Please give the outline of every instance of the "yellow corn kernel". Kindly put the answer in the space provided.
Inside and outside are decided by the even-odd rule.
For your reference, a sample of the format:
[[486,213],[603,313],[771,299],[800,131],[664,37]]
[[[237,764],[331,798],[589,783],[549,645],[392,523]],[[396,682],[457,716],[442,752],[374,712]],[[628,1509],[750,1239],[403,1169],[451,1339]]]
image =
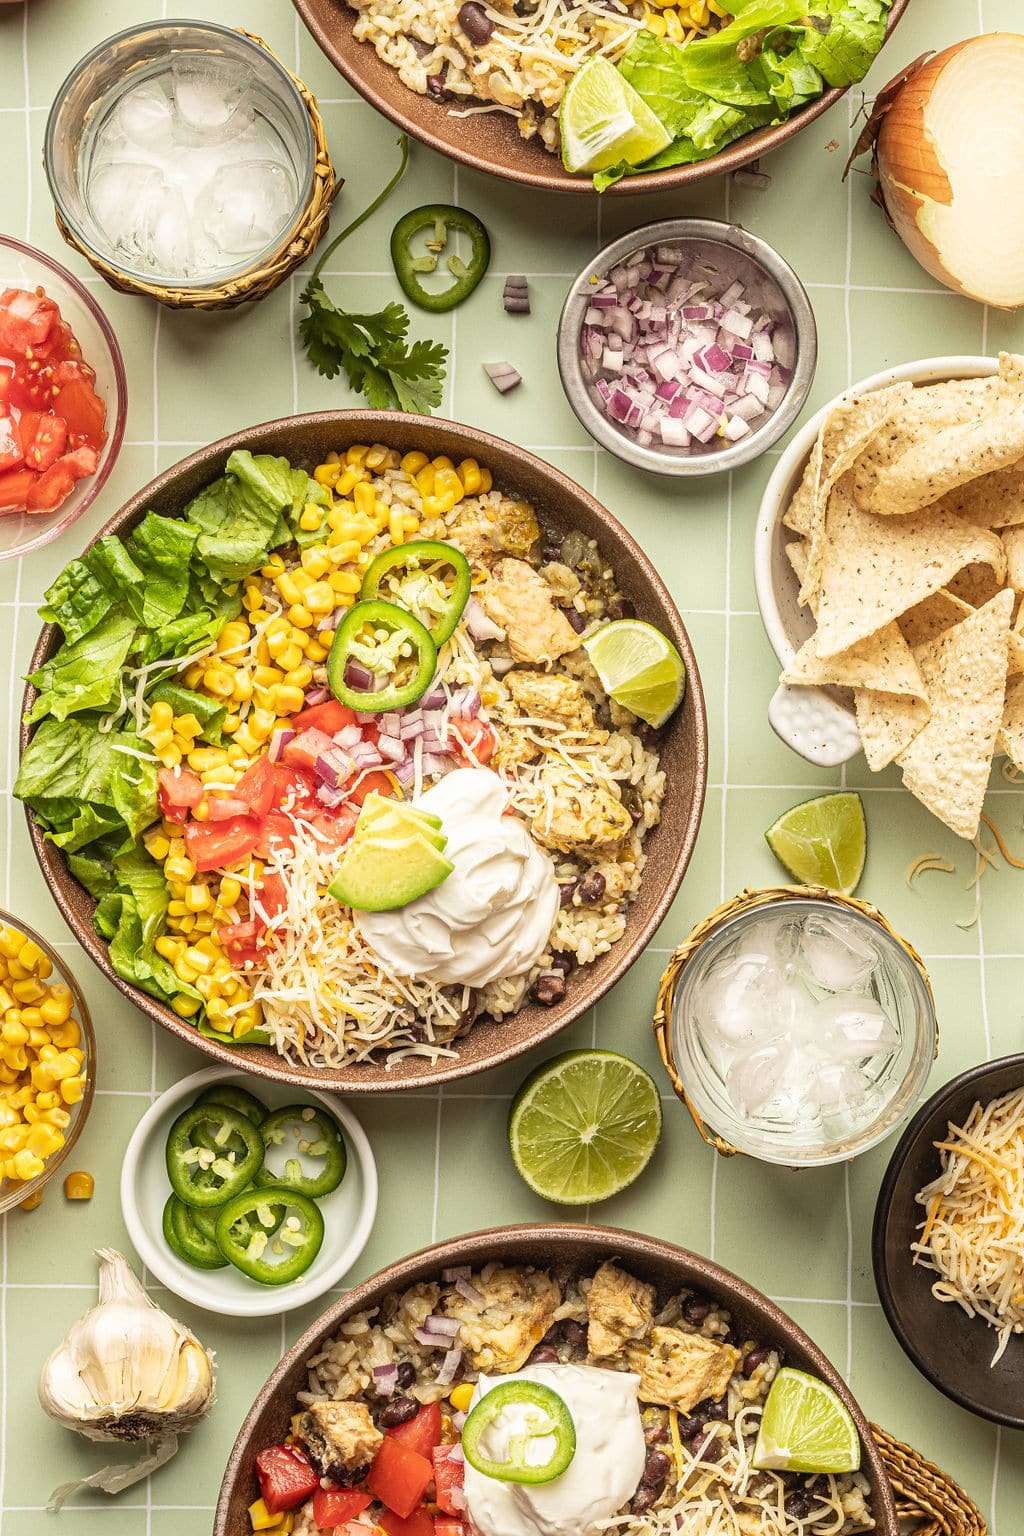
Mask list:
[[302,602],[290,606],[288,610],[288,616],[292,623],[302,630],[308,630],[313,626],[315,621],[313,613]]
[[161,862],[165,859],[169,851],[170,844],[168,838],[159,830],[150,829],[143,836],[143,842],[147,851],[156,861]]
[[185,947],[183,942],[168,935],[161,935],[155,941],[154,946],[158,954],[172,963],[183,953]]
[[456,470],[466,495],[474,495],[481,489],[481,473],[479,464],[475,459],[467,458],[460,463]]
[[251,617],[257,611],[262,611],[263,598],[261,590],[257,587],[248,584],[245,589],[242,601],[244,607]]
[[285,684],[277,685],[271,692],[274,709],[279,716],[291,715],[299,712],[304,706],[304,695],[301,688]]
[[368,482],[362,482],[353,488],[353,501],[357,513],[364,516],[369,516],[373,514],[375,508],[376,498],[373,486]]
[[[62,1080],[60,1086],[61,1096],[65,1104],[71,1105],[80,1101],[84,1093],[85,1079],[84,1075],[77,1075]],[[51,1112],[51,1119],[55,1118]]]
[[300,557],[302,568],[308,572],[315,582],[319,581],[330,567],[331,562],[325,545],[317,545],[303,550]]
[[201,774],[227,766],[228,757],[226,749],[207,746],[193,749],[189,754],[188,758],[189,766]]
[[450,506],[446,509],[444,498],[437,497],[432,494],[427,494],[423,496],[422,508],[424,517],[430,519],[442,517],[446,510],[451,510]]
[[247,702],[252,698],[253,684],[251,675],[246,671],[240,669],[234,673],[232,699],[239,704]]
[[246,1033],[251,1029],[258,1027],[262,1020],[262,1012],[257,1004],[251,1004],[234,1016],[233,1034],[237,1037]]
[[69,1173],[64,1180],[64,1193],[67,1199],[78,1201],[86,1201],[91,1199],[94,1193],[95,1183],[93,1176],[89,1172],[80,1170]]
[[258,1498],[248,1508],[252,1531],[275,1530],[279,1528],[283,1518],[282,1514],[271,1514],[262,1498]]
[[481,482],[480,491],[484,494],[490,492],[493,486],[493,479],[491,471],[487,468],[481,467]]
[[168,880],[187,883],[191,881],[196,872],[194,864],[185,854],[166,858],[164,865],[164,873]]
[[276,716],[271,711],[256,707],[250,714],[247,721],[248,732],[257,744],[265,742],[271,735],[276,725]]
[[317,640],[311,638],[303,649],[307,661],[316,665],[325,661],[329,650]]
[[47,996],[47,988],[33,976],[24,980],[11,982],[10,989],[20,1004],[34,1004]]
[[173,723],[173,710],[170,704],[163,701],[157,701],[152,706],[150,712],[150,724],[160,729],[170,727]]
[[404,542],[404,524],[402,508],[395,504],[390,510],[389,519],[389,532],[393,544],[399,545]]
[[157,755],[173,743],[173,733],[170,728],[158,729],[148,725],[142,733],[152,746]]
[[420,451],[411,451],[403,456],[400,467],[408,478],[414,478],[429,462],[427,455]]
[[27,941],[25,934],[10,926],[0,927],[0,952],[7,960],[16,959],[22,947]]
[[31,1211],[37,1208],[42,1203],[43,1197],[43,1190],[39,1189],[19,1203],[19,1208],[25,1211]]
[[282,556],[278,552],[270,555],[267,561],[261,569],[261,575],[269,579],[272,579],[280,575],[285,569],[285,562]]
[[26,1148],[16,1153],[10,1161],[14,1177],[26,1181],[38,1177],[44,1170],[44,1164],[41,1158],[30,1152]]
[[354,530],[360,537],[351,536],[353,529],[349,528],[330,537],[328,543],[329,560],[331,568],[354,561],[359,555],[363,543],[367,542],[372,535],[372,531],[367,523],[364,532],[363,523],[354,525]]
[[191,913],[198,913],[205,911],[213,904],[211,894],[206,884],[188,884],[185,895],[185,903]]
[[299,517],[299,528],[305,532],[316,532],[322,527],[324,509],[315,503],[307,503]]
[[52,985],[49,990],[49,994],[45,1001],[40,1004],[39,1010],[43,1023],[48,1026],[63,1026],[69,1021],[73,1007],[73,997],[69,987],[61,985]]
[[226,876],[221,879],[218,895],[219,904],[224,907],[229,908],[236,905],[241,895],[241,883],[233,877]]
[[278,659],[282,672],[286,673],[301,665],[303,658],[302,646],[291,640],[280,653]]
[[181,747],[172,742],[169,746],[162,749],[157,755],[162,765],[166,768],[172,769],[180,765],[183,755]]
[[456,1412],[468,1412],[469,1405],[473,1395],[474,1387],[472,1383],[464,1382],[453,1388],[449,1395],[449,1399]]
[[232,696],[234,689],[234,677],[232,672],[227,668],[221,665],[213,665],[206,668],[203,678],[203,685],[208,692],[219,699],[227,699]]
[[[334,596],[333,591],[328,581],[318,580],[306,593],[304,606],[311,615],[322,616],[331,612],[334,605]],[[326,568],[329,568],[329,562],[326,562]]]
[[184,995],[179,995],[171,1000],[171,1008],[181,1017],[190,1018],[199,1012],[202,1005],[200,1000],[191,998]]
[[31,1130],[26,1139],[26,1149],[35,1156],[44,1159],[50,1156],[63,1145],[64,1139],[60,1132],[56,1127],[46,1124],[36,1124]]
[[450,457],[443,455],[437,455],[432,461],[432,465],[436,473],[444,470],[454,470],[454,464]]
[[332,573],[328,580],[333,592],[337,594],[345,594],[354,595],[358,593],[361,587],[361,578],[354,572],[339,570]]
[[352,467],[362,468],[364,464],[366,457],[370,450],[368,445],[363,445],[357,444],[350,447],[345,454],[345,462],[347,466]]
[[329,489],[334,489],[341,473],[341,466],[337,464],[324,464],[316,467],[313,476],[317,483]]
[[0,1028],[0,1037],[5,1045],[16,1046],[26,1045],[29,1038],[29,1031],[21,1021],[20,1017],[13,1019],[9,1014],[16,1011],[11,1009]]
[[[296,580],[297,572],[285,572],[276,578],[275,583],[282,600],[290,605],[302,602],[303,590]],[[268,645],[272,634],[268,628]],[[273,654],[273,646],[271,650]]]

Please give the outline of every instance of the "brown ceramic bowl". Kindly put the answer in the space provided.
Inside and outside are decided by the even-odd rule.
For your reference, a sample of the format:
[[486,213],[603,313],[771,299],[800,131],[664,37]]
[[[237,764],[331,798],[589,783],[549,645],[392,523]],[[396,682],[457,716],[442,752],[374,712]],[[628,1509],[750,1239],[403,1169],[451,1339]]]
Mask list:
[[[391,412],[334,411],[286,418],[241,431],[199,451],[163,473],[127,502],[97,534],[126,533],[150,510],[174,515],[203,487],[223,473],[228,456],[236,447],[282,455],[311,470],[329,451],[366,441],[481,461],[492,470],[496,484],[530,500],[553,528],[577,528],[597,540],[639,616],[667,632],[684,659],[688,678],[685,701],[665,729],[661,749],[667,784],[661,824],[649,834],[643,885],[630,911],[626,932],[614,947],[571,979],[565,1002],[549,1009],[532,1003],[503,1023],[482,1019],[460,1045],[459,1058],[434,1067],[410,1057],[388,1070],[377,1064],[361,1064],[339,1071],[288,1065],[269,1047],[230,1048],[205,1038],[168,1008],[114,975],[106,945],[91,925],[95,902],[69,873],[65,860],[29,812],[29,829],[42,872],[65,919],[93,961],[138,1008],[187,1043],[234,1068],[241,1063],[259,1075],[304,1086],[351,1092],[381,1092],[436,1085],[504,1063],[557,1034],[588,1010],[621,977],[649,943],[679,887],[693,851],[702,810],[707,774],[707,727],[697,661],[676,606],[651,562],[608,510],[563,474],[520,448],[477,429],[442,420]],[[31,671],[40,667],[56,650],[60,632],[45,626],[32,656]],[[36,693],[30,686],[24,699],[27,711]],[[30,734],[23,725],[22,750]]]
[[[433,149],[469,167],[542,190],[596,195],[590,178],[566,173],[559,157],[545,150],[538,139],[522,140],[514,119],[504,113],[475,114],[468,117],[451,116],[448,104],[418,94],[406,87],[392,67],[380,59],[371,44],[357,42],[352,33],[357,14],[342,0],[292,0],[306,26],[328,59],[366,100],[392,122]],[[751,132],[706,161],[626,178],[603,195],[630,195],[681,187],[743,166],[782,145],[843,97],[845,89],[832,88],[781,123]],[[887,38],[903,15],[909,0],[893,0],[887,23]]]
[[906,1129],[891,1158],[881,1186],[874,1215],[872,1251],[875,1282],[886,1318],[903,1350],[921,1373],[950,1399],[971,1413],[1017,1430],[1024,1430],[1024,1336],[1012,1336],[998,1365],[990,1364],[998,1342],[996,1332],[979,1317],[970,1318],[957,1304],[939,1302],[931,1293],[936,1274],[913,1263],[909,1246],[917,1239],[924,1212],[914,1196],[940,1174],[940,1157],[933,1144],[945,1137],[949,1123],[963,1125],[976,1102],[985,1103],[1024,1086],[1024,1053],[981,1064],[954,1077],[927,1100]]
[[219,1497],[213,1536],[249,1536],[248,1506],[259,1494],[254,1468],[256,1454],[266,1446],[280,1442],[287,1433],[297,1391],[306,1390],[306,1361],[349,1315],[376,1306],[388,1292],[438,1275],[442,1269],[465,1264],[479,1267],[493,1260],[558,1268],[571,1276],[614,1256],[632,1273],[656,1286],[662,1303],[683,1286],[705,1291],[728,1307],[743,1333],[784,1351],[787,1362],[822,1378],[840,1396],[854,1418],[862,1443],[862,1469],[870,1483],[877,1536],[898,1536],[899,1528],[891,1487],[867,1421],[839,1373],[807,1335],[771,1301],[736,1276],[704,1258],[656,1238],[610,1228],[552,1223],[491,1229],[440,1243],[395,1263],[347,1293],[317,1320],[279,1363],[258,1396],[239,1433],[231,1453]]

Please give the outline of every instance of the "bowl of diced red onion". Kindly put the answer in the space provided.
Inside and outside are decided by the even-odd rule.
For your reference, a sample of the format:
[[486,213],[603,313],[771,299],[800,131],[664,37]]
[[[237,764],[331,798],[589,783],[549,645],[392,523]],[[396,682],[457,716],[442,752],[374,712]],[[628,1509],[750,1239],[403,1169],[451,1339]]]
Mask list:
[[562,310],[558,341],[559,370],[568,401],[590,436],[626,462],[660,474],[693,476],[720,473],[751,461],[777,442],[801,411],[813,380],[817,356],[816,324],[808,295],[791,267],[766,242],[733,224],[683,217],[642,227],[608,245],[576,278]]

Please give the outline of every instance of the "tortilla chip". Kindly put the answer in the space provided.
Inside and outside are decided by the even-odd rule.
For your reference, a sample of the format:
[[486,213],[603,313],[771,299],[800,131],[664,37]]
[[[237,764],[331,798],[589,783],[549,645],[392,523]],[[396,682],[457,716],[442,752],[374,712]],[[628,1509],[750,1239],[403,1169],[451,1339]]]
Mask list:
[[949,492],[938,501],[934,506],[953,511],[974,525],[987,528],[1004,528],[1024,524],[1024,464],[1017,463],[971,480]]
[[799,596],[800,603],[808,604],[818,591],[824,550],[826,508],[832,488],[856,461],[861,453],[899,409],[906,405],[912,391],[910,383],[900,383],[862,396],[844,398],[824,421],[811,456],[812,481],[810,489],[811,517],[808,535],[808,561]]
[[803,539],[788,542],[785,547],[785,552],[794,571],[801,583],[807,567],[807,547]]
[[1007,560],[1007,569],[1006,582],[1016,593],[1024,593],[1024,528],[1013,528],[1002,532],[1001,537]]
[[807,641],[782,675],[782,683],[818,686],[844,686],[886,691],[927,699],[919,669],[909,646],[895,623],[891,623],[846,651],[826,657],[818,656],[814,635]]
[[910,744],[927,723],[931,715],[931,704],[923,698],[870,689],[856,689],[854,696],[856,719],[866,760],[871,771],[880,771],[896,759]]
[[934,431],[906,448],[892,463],[878,469],[873,486],[861,505],[878,515],[904,515],[929,506],[950,491],[982,475],[1008,467],[1024,457],[1024,391],[1022,387],[1024,359],[1018,369],[1017,360],[1004,354],[999,361],[1006,364],[1006,376],[999,380],[999,393],[989,401],[982,416]]
[[1001,578],[1006,565],[1001,541],[990,531],[971,528],[953,514],[929,511],[897,519],[862,512],[853,499],[852,475],[845,476],[834,489],[826,513],[826,539],[817,617],[817,655],[830,656],[851,648],[945,586],[956,573],[974,562],[988,562]]
[[1007,683],[1003,716],[997,743],[998,749],[1007,756],[1018,770],[1024,771],[1024,677],[1016,676]]
[[931,440],[939,430],[973,420],[979,420],[1000,390],[1000,379],[993,376],[974,379],[954,380],[914,388],[908,402],[877,436],[861,456],[856,467],[856,498],[862,505],[869,505],[878,476],[913,446]]
[[938,635],[969,615],[972,610],[971,605],[959,597],[952,594],[948,588],[942,588],[898,618],[899,626],[908,645],[915,648],[935,639]]
[[977,834],[997,738],[1002,725],[1010,622],[1013,605],[1013,594],[1005,589],[986,605],[914,653],[932,704],[932,717],[897,759],[907,788],[958,835],[970,839]]
[[1005,580],[1000,580],[989,564],[975,562],[965,567],[950,579],[947,589],[952,596],[973,608],[980,608],[992,599],[1005,583]]

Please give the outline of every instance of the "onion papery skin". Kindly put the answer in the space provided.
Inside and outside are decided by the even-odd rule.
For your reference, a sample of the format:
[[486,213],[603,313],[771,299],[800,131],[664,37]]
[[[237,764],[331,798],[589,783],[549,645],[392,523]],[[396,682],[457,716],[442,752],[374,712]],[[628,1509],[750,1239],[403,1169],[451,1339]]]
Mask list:
[[897,233],[923,268],[951,290],[995,307],[1014,309],[1024,305],[1024,35],[994,32],[956,44],[917,67],[890,101],[877,129],[875,168],[885,209]]

